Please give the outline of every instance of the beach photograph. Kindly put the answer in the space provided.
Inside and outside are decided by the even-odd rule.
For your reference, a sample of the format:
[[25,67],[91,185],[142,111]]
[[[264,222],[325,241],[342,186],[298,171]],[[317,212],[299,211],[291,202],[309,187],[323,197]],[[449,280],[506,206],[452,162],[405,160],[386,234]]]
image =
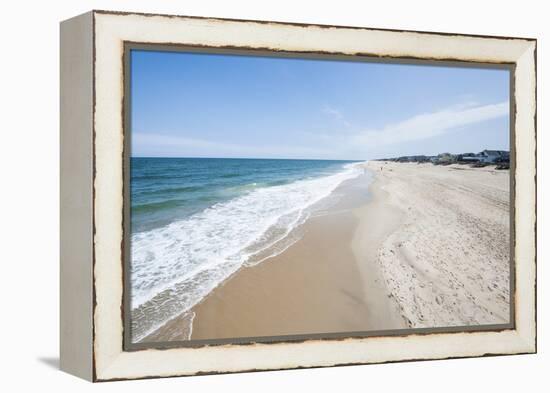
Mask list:
[[133,49],[129,53],[129,119],[125,137],[129,146],[127,235],[129,247],[125,271],[126,318],[132,344],[149,345],[172,343],[284,340],[296,337],[338,337],[505,328],[513,322],[513,281],[511,258],[511,134],[510,69],[496,65],[470,65],[331,58],[303,58],[265,55]]

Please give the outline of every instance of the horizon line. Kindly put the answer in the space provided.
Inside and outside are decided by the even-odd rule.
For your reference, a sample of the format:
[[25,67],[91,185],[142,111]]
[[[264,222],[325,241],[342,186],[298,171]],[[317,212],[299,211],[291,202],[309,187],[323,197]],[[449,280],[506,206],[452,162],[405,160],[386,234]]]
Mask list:
[[224,159],[247,160],[299,160],[322,161],[369,161],[366,159],[337,159],[315,158],[284,158],[250,157],[207,157],[185,156],[130,156],[130,158],[161,158],[172,159],[176,158],[207,159]]

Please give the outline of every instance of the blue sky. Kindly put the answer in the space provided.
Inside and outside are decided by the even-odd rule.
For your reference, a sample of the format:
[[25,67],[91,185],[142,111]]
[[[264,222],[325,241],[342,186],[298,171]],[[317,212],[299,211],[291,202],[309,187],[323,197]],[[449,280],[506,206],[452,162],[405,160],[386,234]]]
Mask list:
[[318,159],[371,159],[404,155],[470,152],[477,152],[486,149],[509,149],[509,72],[505,70],[438,66],[412,65],[202,54],[133,50],[131,56],[132,156],[171,157],[313,158]]

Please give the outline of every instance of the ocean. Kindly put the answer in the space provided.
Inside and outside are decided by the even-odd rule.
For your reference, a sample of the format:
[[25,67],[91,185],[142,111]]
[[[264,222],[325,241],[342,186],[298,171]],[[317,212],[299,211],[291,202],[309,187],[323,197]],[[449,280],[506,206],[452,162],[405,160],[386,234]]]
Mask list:
[[343,182],[364,172],[354,161],[256,159],[184,158],[142,158],[132,157],[131,162],[131,260],[130,264],[132,340],[136,343],[174,317],[187,312],[219,284],[244,265],[253,265],[283,251],[296,240],[292,235],[294,229],[304,222],[312,212],[312,208],[323,200]]

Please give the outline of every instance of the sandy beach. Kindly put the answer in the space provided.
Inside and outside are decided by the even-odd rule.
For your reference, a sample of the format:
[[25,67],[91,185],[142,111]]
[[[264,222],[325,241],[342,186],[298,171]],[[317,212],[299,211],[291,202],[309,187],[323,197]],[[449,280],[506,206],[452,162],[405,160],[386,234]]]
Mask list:
[[472,168],[462,165],[436,166],[428,164],[370,162],[368,167],[375,172],[380,185],[390,196],[390,204],[405,212],[405,220],[399,229],[386,238],[378,253],[378,262],[389,290],[400,306],[401,312],[409,327],[437,327],[508,323],[510,315],[510,253],[509,170],[495,170],[494,166],[482,168]]
[[293,234],[297,241],[277,255],[255,265],[243,267],[216,288],[189,312],[170,321],[142,341],[192,340],[401,329],[409,327],[436,327],[508,323],[509,313],[509,171],[496,171],[493,167],[473,169],[467,166],[368,162],[366,174],[345,182],[335,191],[338,200],[328,207],[319,209]]

